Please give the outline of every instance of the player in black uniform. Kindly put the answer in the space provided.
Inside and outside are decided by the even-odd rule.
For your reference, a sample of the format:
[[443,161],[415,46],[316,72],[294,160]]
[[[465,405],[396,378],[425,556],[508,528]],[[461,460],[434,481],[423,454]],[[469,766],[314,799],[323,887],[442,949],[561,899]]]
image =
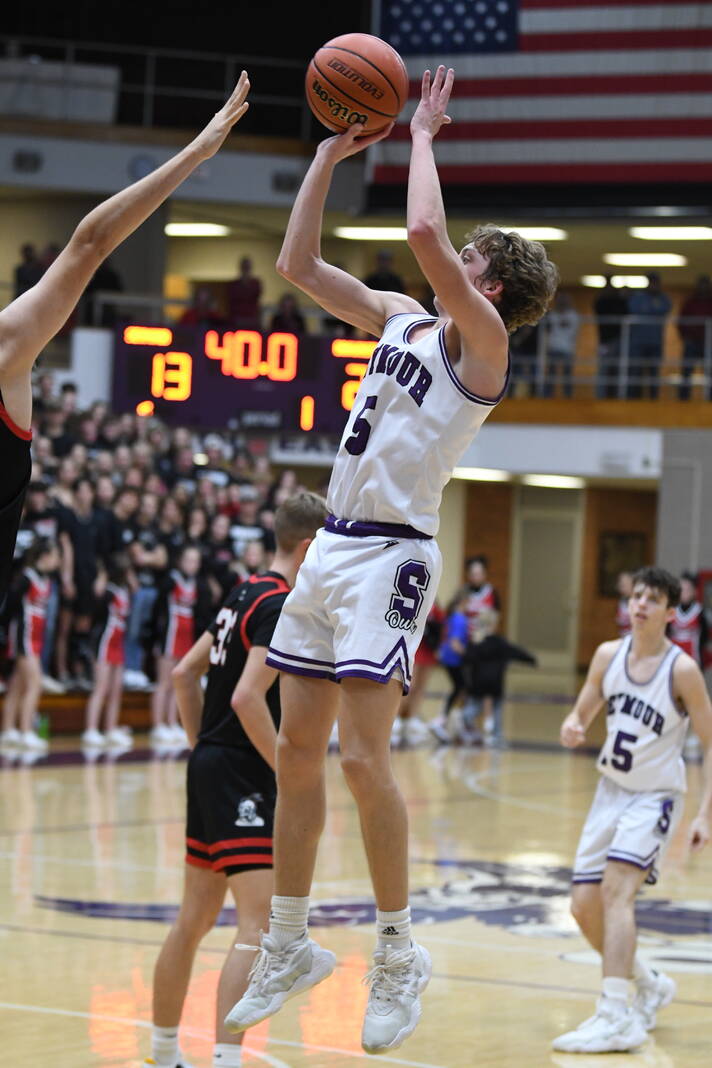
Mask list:
[[0,313],[0,534],[0,604],[6,594],[19,522],[31,469],[30,455],[32,407],[31,372],[38,355],[65,322],[102,261],[146,219],[198,166],[217,152],[231,129],[247,110],[246,96],[250,85],[244,71],[230,99],[188,146],[149,175],[99,205],[80,222],[68,244],[35,285],[17,298]]
[[[153,991],[153,1056],[144,1063],[176,1068],[189,1068],[178,1049],[178,1028],[195,954],[202,937],[214,926],[229,888],[238,906],[238,942],[256,950],[261,930],[267,928],[272,890],[272,827],[276,795],[275,764],[277,731],[280,716],[277,671],[266,666],[265,658],[278,617],[310,543],[326,517],[325,501],[315,494],[303,492],[282,503],[275,515],[276,553],[270,571],[251,577],[231,592],[212,624],[174,669],[173,676],[180,716],[193,750],[187,769],[187,848],[183,898],[178,918],[167,938],[155,967]],[[252,954],[230,948],[218,986],[216,1038],[213,1065],[239,1066],[242,1035],[231,1035],[222,1024],[225,1016],[246,989]],[[207,684],[204,695],[199,682],[207,670]]]

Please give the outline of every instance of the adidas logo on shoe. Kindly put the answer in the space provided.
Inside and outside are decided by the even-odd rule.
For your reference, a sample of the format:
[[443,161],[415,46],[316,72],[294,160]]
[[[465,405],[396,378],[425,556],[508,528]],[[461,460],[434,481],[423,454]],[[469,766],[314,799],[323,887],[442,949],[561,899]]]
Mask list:
[[380,932],[382,936],[398,936],[399,933],[397,928],[391,925],[386,927]]

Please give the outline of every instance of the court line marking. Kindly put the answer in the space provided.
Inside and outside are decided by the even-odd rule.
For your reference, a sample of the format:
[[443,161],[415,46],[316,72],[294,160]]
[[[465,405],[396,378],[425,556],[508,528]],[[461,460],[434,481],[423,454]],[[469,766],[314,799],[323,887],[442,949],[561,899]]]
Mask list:
[[[481,779],[490,778],[497,773],[492,769],[488,769],[481,772],[470,772],[461,780],[464,784],[474,795],[498,802],[533,811],[538,811],[562,815],[562,807],[543,803],[532,802],[490,789],[480,784]],[[580,820],[583,809],[576,811],[565,809],[563,813],[573,819]]]
[[[107,1022],[125,1024],[150,1029],[152,1025],[150,1021],[146,1021],[103,1014],[60,1009],[44,1006],[36,1006],[17,1003],[0,1002],[0,1009],[48,1015],[55,1015],[73,1018],[101,1020]],[[263,1051],[257,1050],[245,1044],[244,1048],[246,1052],[275,1068],[291,1068],[287,1063]],[[211,1038],[211,1034],[192,1028],[183,1028],[183,1033],[192,1037]]]
[[[268,1044],[280,1045],[302,1050],[338,1054],[345,1057],[403,1065],[407,1068],[446,1068],[446,1066],[375,1054],[367,1056],[362,1052],[274,1038],[269,1035],[266,1040]],[[151,1021],[42,1006],[0,1001],[0,1009],[86,1019],[94,1019],[151,1029]],[[255,1050],[245,1043],[245,1051],[277,1068],[291,1068],[286,1063],[262,1051]],[[191,1028],[183,1028],[182,1032],[193,1037],[211,1039],[211,1032]]]

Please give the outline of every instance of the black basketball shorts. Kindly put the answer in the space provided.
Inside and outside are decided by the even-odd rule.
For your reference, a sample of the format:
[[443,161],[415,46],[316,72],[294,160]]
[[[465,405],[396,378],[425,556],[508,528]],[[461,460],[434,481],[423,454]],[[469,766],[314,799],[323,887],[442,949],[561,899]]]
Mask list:
[[258,757],[248,751],[199,741],[188,760],[187,786],[186,863],[227,875],[273,866],[272,852],[274,811],[276,800],[276,782],[273,774],[265,771],[264,766],[255,766]]

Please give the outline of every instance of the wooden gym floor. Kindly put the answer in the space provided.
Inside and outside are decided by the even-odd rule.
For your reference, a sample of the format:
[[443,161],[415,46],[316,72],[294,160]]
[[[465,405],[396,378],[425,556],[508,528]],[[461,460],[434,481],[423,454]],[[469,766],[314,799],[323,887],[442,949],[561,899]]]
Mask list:
[[[277,1068],[344,1068],[367,1061],[424,1068],[518,1068],[522,1066],[691,1068],[710,1064],[712,1041],[712,849],[689,861],[682,835],[674,842],[662,882],[641,897],[639,919],[643,952],[678,980],[678,999],[660,1014],[659,1026],[640,1054],[599,1057],[552,1053],[550,1039],[590,1015],[599,982],[599,968],[568,916],[568,875],[578,835],[596,781],[592,755],[567,755],[552,745],[565,700],[509,701],[506,726],[516,745],[504,751],[422,748],[393,754],[411,817],[412,903],[417,935],[434,956],[434,976],[425,996],[423,1018],[414,1036],[391,1056],[366,1058],[358,1044],[366,991],[360,981],[369,964],[373,940],[369,886],[354,807],[333,755],[328,761],[329,817],[314,889],[314,935],[338,954],[339,968],[331,979],[247,1035],[244,1064]],[[155,758],[138,748],[115,762],[86,763],[70,739],[53,747],[53,759],[30,767],[3,759],[0,769],[0,1021],[4,1063],[16,1068],[135,1068],[148,1053],[152,967],[181,891],[185,760]],[[210,1063],[213,1004],[217,978],[233,927],[213,930],[199,951],[182,1027],[182,1046],[190,1062],[201,1068]],[[699,788],[700,766],[691,766],[689,811]]]

